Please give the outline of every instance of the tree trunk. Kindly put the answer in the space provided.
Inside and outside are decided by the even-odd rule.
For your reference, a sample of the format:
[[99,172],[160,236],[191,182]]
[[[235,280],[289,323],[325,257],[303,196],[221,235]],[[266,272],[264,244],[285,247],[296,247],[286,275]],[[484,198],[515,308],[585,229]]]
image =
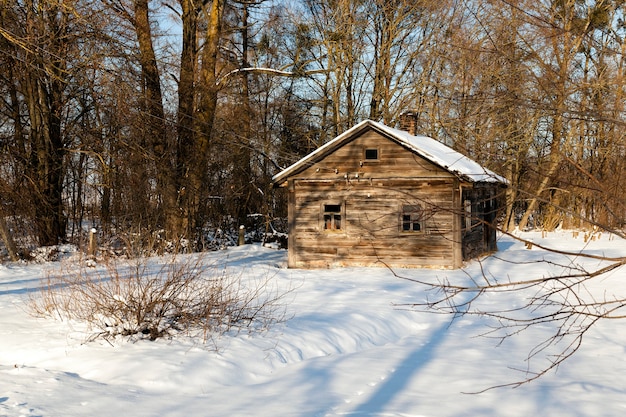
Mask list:
[[64,164],[65,149],[62,140],[60,115],[61,87],[59,80],[43,80],[43,72],[32,72],[26,81],[27,88],[25,96],[28,106],[31,125],[31,146],[33,150],[31,157],[32,183],[32,195],[34,206],[35,223],[39,244],[43,246],[50,246],[58,244],[65,234],[65,218],[62,199],[63,190]]
[[15,244],[10,231],[4,217],[2,213],[0,213],[0,237],[3,241],[8,252],[9,256],[12,261],[18,261],[20,258]]
[[543,174],[539,185],[535,191],[531,200],[525,212],[520,221],[518,226],[520,230],[524,230],[526,228],[529,219],[536,209],[543,193],[548,187],[561,162],[560,148],[563,137],[563,125],[562,106],[557,106],[557,112],[552,130],[552,135],[553,135],[549,158],[549,165],[547,171]]
[[[240,226],[246,223],[247,217],[250,211],[250,202],[252,195],[252,186],[251,151],[250,153],[252,132],[251,123],[251,117],[252,109],[250,103],[249,76],[247,72],[242,71],[242,105],[243,111],[241,123],[242,127],[242,142],[239,146],[239,150],[235,163],[237,168],[237,187],[239,195],[237,199],[237,215]],[[242,67],[246,69],[249,65],[248,59],[249,49],[248,14],[248,4],[242,4],[243,9],[242,18]]]
[[187,201],[189,208],[189,213],[193,220],[193,226],[195,230],[200,230],[204,224],[206,211],[205,202],[205,192],[208,182],[209,161],[212,156],[210,147],[213,127],[217,108],[218,92],[217,77],[219,44],[222,28],[222,22],[225,0],[213,0],[207,12],[207,22],[208,26],[202,52],[202,64],[200,72],[200,83],[202,87],[200,91],[199,106],[196,116],[195,141],[189,169],[189,196]]
[[181,59],[178,88],[178,113],[177,117],[178,125],[177,131],[178,135],[176,162],[176,174],[178,181],[178,205],[181,212],[181,228],[190,238],[193,234],[193,227],[191,204],[193,196],[190,192],[189,173],[194,155],[195,137],[196,137],[194,116],[195,102],[195,74],[197,51],[198,10],[195,6],[193,0],[180,0],[182,11],[182,44]]
[[144,89],[144,97],[143,107],[148,115],[145,134],[149,142],[154,160],[157,179],[158,190],[163,206],[163,211],[167,238],[177,240],[180,236],[180,214],[177,208],[177,190],[173,180],[175,173],[171,163],[170,150],[167,140],[165,118],[158,66],[153,46],[149,17],[148,0],[135,0],[135,17],[133,21],[139,43],[140,59]]

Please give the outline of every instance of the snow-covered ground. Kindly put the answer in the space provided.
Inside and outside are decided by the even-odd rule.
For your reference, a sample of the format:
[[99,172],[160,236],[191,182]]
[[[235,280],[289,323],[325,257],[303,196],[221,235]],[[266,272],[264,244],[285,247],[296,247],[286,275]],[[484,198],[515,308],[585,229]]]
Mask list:
[[[287,296],[287,320],[263,332],[224,335],[206,344],[189,338],[107,342],[103,340],[87,342],[82,325],[32,317],[27,308],[29,296],[36,296],[40,280],[54,265],[0,264],[0,416],[164,416],[438,416],[622,416],[626,414],[626,334],[621,320],[599,323],[585,338],[583,347],[556,372],[515,389],[497,389],[478,394],[465,394],[525,377],[510,367],[523,368],[530,349],[537,343],[542,329],[531,330],[498,346],[494,340],[476,336],[486,330],[486,319],[466,316],[453,321],[449,316],[419,313],[400,305],[424,300],[427,295],[419,284],[396,277],[385,268],[353,268],[326,270],[292,270],[285,268],[286,252],[250,245],[208,255],[228,262],[231,271],[241,270],[246,276],[269,276],[281,288],[294,290]],[[556,272],[551,264],[527,261],[563,258],[502,236],[498,258],[488,258],[481,264],[488,274],[504,278],[533,278]],[[576,240],[570,232],[554,232],[543,238],[538,233],[524,236],[563,249],[580,248],[612,256],[626,255],[626,242],[605,235],[586,245],[581,234]],[[400,270],[399,275],[422,280],[463,279],[481,274],[479,262],[471,262],[464,271],[422,270]],[[626,280],[626,271],[620,269],[593,284],[608,295],[623,289],[614,282]],[[486,301],[496,307],[522,302],[520,294],[488,295]]]

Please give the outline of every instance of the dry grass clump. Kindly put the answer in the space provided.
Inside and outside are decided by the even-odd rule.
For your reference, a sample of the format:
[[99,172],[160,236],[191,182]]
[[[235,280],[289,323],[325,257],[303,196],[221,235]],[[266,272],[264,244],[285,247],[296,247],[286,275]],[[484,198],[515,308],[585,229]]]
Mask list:
[[42,284],[40,292],[32,297],[30,304],[32,312],[37,316],[52,317],[63,320],[75,320],[87,323],[93,332],[93,337],[136,336],[153,340],[183,332],[194,335],[201,334],[205,342],[209,337],[234,329],[265,329],[270,325],[284,319],[285,306],[280,302],[290,290],[280,293],[267,273],[261,278],[244,278],[242,272],[235,276],[226,267],[205,263],[202,257],[189,255],[183,257],[155,258],[136,258],[129,261],[107,260],[104,265],[95,268],[66,266],[55,272],[49,273]]

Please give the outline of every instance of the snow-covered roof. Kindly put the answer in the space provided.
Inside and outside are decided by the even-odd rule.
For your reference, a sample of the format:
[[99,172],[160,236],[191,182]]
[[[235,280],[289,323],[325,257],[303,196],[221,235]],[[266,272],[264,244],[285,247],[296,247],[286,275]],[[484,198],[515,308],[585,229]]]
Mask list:
[[370,120],[365,120],[340,135],[274,176],[272,181],[280,182],[312,164],[320,157],[340,147],[346,142],[350,140],[357,134],[368,128],[373,129],[424,158],[466,181],[475,182],[508,183],[505,178],[484,167],[475,161],[444,144],[429,137],[420,135],[414,136],[405,131],[389,127],[381,123]]

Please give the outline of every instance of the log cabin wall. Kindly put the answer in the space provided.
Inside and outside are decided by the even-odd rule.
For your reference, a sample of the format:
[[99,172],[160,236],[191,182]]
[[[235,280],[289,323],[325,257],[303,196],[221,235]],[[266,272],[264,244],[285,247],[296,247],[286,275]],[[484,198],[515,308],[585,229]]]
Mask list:
[[455,176],[378,133],[370,129],[289,179],[290,246],[289,267],[311,268],[350,265],[391,265],[401,267],[428,267],[453,268],[461,265],[461,231],[458,226],[461,209],[458,205],[459,182]]

